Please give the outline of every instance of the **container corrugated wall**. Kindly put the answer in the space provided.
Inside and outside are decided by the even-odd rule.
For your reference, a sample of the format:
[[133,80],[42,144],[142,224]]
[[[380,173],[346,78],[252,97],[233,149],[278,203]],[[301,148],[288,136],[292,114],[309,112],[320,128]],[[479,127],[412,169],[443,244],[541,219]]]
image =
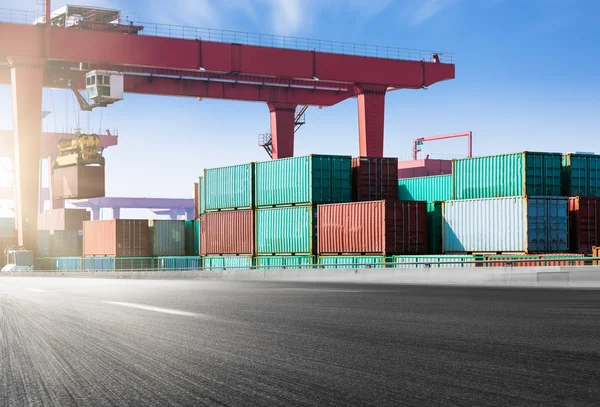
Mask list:
[[236,254],[254,255],[254,212],[250,210],[238,210],[236,211],[208,212],[202,217],[201,232],[201,255],[215,255]]
[[518,196],[561,196],[562,192],[561,183],[561,168],[562,154],[556,153],[524,152],[520,153],[453,160],[453,199],[458,200]]
[[74,272],[83,270],[83,259],[80,257],[62,257],[54,259],[53,258],[51,271],[62,271],[69,272],[73,271]]
[[572,197],[578,196],[585,197],[600,197],[600,155],[571,154],[567,154],[562,157],[563,171],[563,194]]
[[5,239],[11,239],[15,237],[16,233],[15,218],[0,218],[0,238]]
[[65,257],[73,257],[82,256],[83,250],[83,239],[81,231],[67,230],[42,230],[37,232],[37,249],[35,254],[37,258],[52,257],[50,258]]
[[130,257],[149,256],[150,249],[148,242],[148,220],[134,220],[119,219],[115,220],[95,221],[84,222],[83,238],[84,242],[84,257],[104,256],[117,257]]
[[319,256],[318,260],[318,264],[323,266],[323,268],[337,268],[341,269],[358,268],[385,268],[387,260],[386,256]]
[[[249,209],[253,208],[253,175],[254,163],[245,164],[219,168],[205,169],[203,180],[205,201],[205,210],[210,211],[239,209]],[[200,198],[202,203],[202,195]]]
[[396,199],[398,194],[398,158],[372,157],[354,157],[352,160],[352,199],[355,201],[368,201],[390,199]]
[[279,268],[298,269],[307,268],[313,264],[314,264],[314,256],[310,255],[299,255],[297,256],[259,256],[255,258],[256,267],[260,269],[275,269]]
[[439,175],[435,176],[398,179],[398,200],[404,200],[427,201],[437,201],[452,200],[452,190],[453,186],[452,175]]
[[455,201],[444,201],[443,206],[444,225],[443,238],[444,252],[522,252],[526,253],[547,252],[568,252],[568,228],[567,199],[555,197],[505,197],[497,198]]
[[205,184],[204,177],[199,177],[198,188],[198,198],[199,216],[203,215],[206,211],[206,201]]
[[105,197],[105,167],[101,166],[73,166],[57,168],[52,171],[52,191],[54,199],[79,199]]
[[442,202],[438,201],[433,202],[427,202],[427,219],[428,231],[429,253],[434,254],[439,254],[443,253],[443,225]]
[[600,198],[594,197],[574,197],[569,199],[570,241],[570,251],[575,253],[592,254],[594,246],[600,246]]
[[255,191],[257,207],[265,207],[298,204],[315,204],[351,201],[352,179],[351,156],[310,155],[303,157],[295,157],[256,163],[255,172],[256,176]]
[[[474,264],[464,262],[470,262],[474,261],[473,256],[465,255],[422,255],[420,256],[392,256],[391,260],[394,264],[390,266],[397,268],[423,268],[427,267],[436,268],[447,268],[474,267]],[[444,263],[453,263],[451,264],[442,264]],[[411,263],[418,263],[416,264],[409,264]]]
[[208,256],[203,258],[203,265],[205,270],[220,270],[225,269],[240,270],[246,270],[250,269],[253,265],[253,258],[250,256]]
[[189,220],[185,222],[185,256],[200,256],[200,220]]
[[83,209],[75,209],[63,208],[61,209],[54,209],[38,215],[38,230],[82,230],[84,221],[90,221],[90,212]]
[[167,256],[185,256],[185,221],[181,220],[149,220],[148,224],[150,252],[150,256],[158,257]]
[[161,257],[157,259],[157,270],[162,271],[180,270],[185,271],[197,270],[201,268],[201,258],[196,256],[184,256],[182,257]]
[[285,207],[261,209],[256,210],[256,251],[257,255],[291,254],[314,254],[316,247],[316,208],[313,206],[297,206],[295,207]]
[[427,253],[428,243],[426,203],[417,201],[391,201],[377,201],[322,205],[318,205],[318,254],[379,254],[383,255],[402,254],[422,254]]

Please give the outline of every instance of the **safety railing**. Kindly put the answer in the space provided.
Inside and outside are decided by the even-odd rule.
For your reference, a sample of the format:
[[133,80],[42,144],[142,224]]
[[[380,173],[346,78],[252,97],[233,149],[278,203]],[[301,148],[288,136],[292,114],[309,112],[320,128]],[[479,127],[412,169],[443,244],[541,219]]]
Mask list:
[[[125,17],[121,17],[121,24],[145,27],[137,35],[141,35],[182,39],[198,39],[204,41],[257,46],[327,53],[400,60],[423,61],[434,62],[434,54],[438,56],[440,63],[454,63],[454,53],[437,51],[364,44],[286,36],[217,29],[184,26],[129,20]],[[4,9],[0,8],[0,21],[30,24],[38,18],[43,17],[42,13],[18,10]]]

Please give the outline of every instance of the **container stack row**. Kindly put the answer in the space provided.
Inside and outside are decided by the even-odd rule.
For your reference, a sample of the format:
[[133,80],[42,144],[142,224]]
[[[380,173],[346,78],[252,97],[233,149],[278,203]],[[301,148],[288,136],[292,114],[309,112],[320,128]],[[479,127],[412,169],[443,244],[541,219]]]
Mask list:
[[399,179],[398,199],[428,200],[430,244],[431,253],[568,253],[590,254],[600,240],[600,155],[525,152],[512,154],[454,160],[452,175]]

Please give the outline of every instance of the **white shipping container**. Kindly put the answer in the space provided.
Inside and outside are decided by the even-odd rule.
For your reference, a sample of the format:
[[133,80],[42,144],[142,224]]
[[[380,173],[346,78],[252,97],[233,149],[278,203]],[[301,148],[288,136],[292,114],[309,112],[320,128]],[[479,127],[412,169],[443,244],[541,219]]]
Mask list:
[[522,252],[522,253],[561,252],[568,251],[568,200],[560,197],[504,197],[480,199],[444,201],[443,206],[443,249],[445,253]]

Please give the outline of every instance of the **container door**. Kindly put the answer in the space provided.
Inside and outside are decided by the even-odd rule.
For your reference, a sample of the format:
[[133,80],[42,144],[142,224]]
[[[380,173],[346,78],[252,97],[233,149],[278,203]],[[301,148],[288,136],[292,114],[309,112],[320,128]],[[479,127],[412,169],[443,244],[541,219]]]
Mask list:
[[543,198],[527,198],[527,238],[528,240],[527,251],[532,253],[537,252],[543,252],[548,250],[547,234],[549,226],[547,226],[548,219],[547,208],[547,200]]
[[588,185],[587,196],[600,197],[600,157],[598,156],[587,157],[587,179]]
[[564,252],[568,251],[568,201],[565,199],[546,199],[547,213],[547,225],[548,229],[547,236],[548,246],[547,251],[552,252]]

